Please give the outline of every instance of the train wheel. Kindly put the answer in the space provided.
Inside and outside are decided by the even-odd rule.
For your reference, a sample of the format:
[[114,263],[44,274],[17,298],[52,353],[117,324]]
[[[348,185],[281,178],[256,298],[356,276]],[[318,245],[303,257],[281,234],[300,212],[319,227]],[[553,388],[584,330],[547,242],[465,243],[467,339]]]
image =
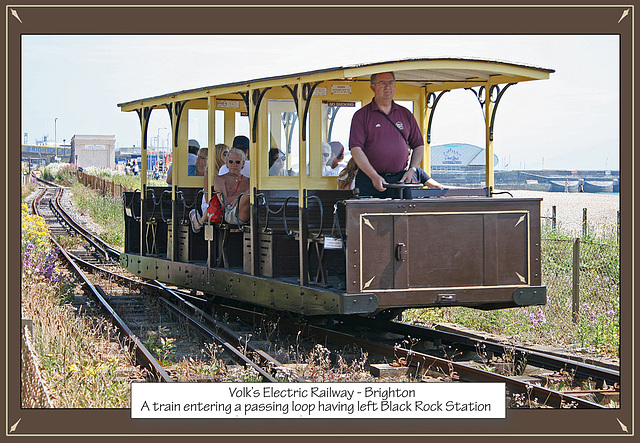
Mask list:
[[377,319],[385,320],[390,321],[396,319],[399,321],[402,321],[402,314],[404,310],[403,308],[394,308],[390,309],[384,310],[373,316]]

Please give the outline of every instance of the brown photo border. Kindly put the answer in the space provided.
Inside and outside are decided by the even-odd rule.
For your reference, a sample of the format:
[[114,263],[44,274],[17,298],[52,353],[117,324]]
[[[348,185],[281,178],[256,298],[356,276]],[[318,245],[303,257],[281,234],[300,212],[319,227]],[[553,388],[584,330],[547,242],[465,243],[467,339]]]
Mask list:
[[[426,436],[472,437],[483,441],[495,436],[601,438],[607,436],[634,436],[635,403],[634,354],[633,248],[628,239],[633,238],[634,130],[634,5],[570,4],[559,6],[498,4],[486,5],[465,2],[464,6],[436,6],[407,2],[402,5],[376,5],[371,3],[340,5],[270,4],[259,2],[249,5],[204,5],[177,6],[138,2],[137,6],[93,5],[66,1],[64,6],[11,4],[5,5],[5,157],[6,191],[4,198],[6,228],[5,237],[5,338],[3,345],[5,384],[5,430],[3,438],[19,437],[19,441],[31,441],[45,437],[53,441],[68,441],[70,437],[113,439],[189,438],[219,436],[225,439],[236,437],[278,441],[284,436],[315,438],[331,436],[402,438]],[[620,102],[621,236],[621,375],[621,408],[608,410],[508,410],[504,420],[422,419],[369,420],[365,419],[310,419],[306,420],[222,419],[131,420],[129,410],[53,410],[20,408],[20,285],[19,234],[21,114],[20,35],[32,34],[324,34],[445,34],[542,35],[596,34],[618,35],[620,39]],[[127,97],[113,97],[114,106]],[[12,16],[11,9],[18,13],[21,21]],[[10,428],[18,422],[15,432]],[[621,19],[626,9],[629,15]]]

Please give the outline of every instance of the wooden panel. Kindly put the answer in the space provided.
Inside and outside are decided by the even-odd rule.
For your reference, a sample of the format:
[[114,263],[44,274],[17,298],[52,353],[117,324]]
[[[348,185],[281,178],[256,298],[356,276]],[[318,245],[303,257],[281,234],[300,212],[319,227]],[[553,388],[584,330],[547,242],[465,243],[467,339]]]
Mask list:
[[483,214],[448,214],[418,214],[409,216],[409,254],[410,278],[409,287],[434,287],[482,285],[484,280]]
[[500,214],[497,218],[497,227],[499,234],[496,240],[496,252],[497,274],[498,284],[530,284],[529,267],[528,215],[525,213],[512,213],[510,214]]
[[394,229],[393,216],[385,215],[364,215],[362,219],[360,230],[362,242],[361,247],[362,276],[361,287],[362,291],[369,291],[375,289],[390,289],[394,287],[395,260],[393,256],[394,242]]

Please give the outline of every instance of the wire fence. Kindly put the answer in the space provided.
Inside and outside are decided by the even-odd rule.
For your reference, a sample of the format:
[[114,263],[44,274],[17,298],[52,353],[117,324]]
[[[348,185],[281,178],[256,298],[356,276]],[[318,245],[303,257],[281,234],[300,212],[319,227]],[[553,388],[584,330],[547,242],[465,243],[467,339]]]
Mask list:
[[620,250],[618,242],[594,239],[570,238],[553,235],[542,237],[542,283],[547,286],[548,297],[556,297],[555,302],[564,305],[571,310],[573,323],[578,323],[581,319],[594,317],[595,313],[619,313],[620,283]]

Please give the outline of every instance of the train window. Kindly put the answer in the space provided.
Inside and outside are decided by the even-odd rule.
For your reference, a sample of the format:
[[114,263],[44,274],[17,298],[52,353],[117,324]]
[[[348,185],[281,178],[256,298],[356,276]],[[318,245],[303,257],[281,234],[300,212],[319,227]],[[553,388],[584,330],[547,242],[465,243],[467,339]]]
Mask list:
[[206,147],[208,143],[208,110],[202,109],[189,109],[188,118],[188,138],[197,140],[201,147]]
[[414,103],[413,101],[409,101],[397,100],[395,102],[401,106],[405,107],[406,108],[413,113],[414,111]]
[[289,176],[298,175],[299,171],[299,151],[298,118],[294,101],[285,99],[270,99],[268,102],[268,123],[270,137],[269,148],[269,176]]
[[362,102],[325,102],[322,107],[323,119],[326,125],[327,142],[338,141],[343,145],[345,150],[344,154],[345,156],[343,162],[346,163],[351,157],[349,149],[349,138],[351,121],[355,112],[359,110],[362,106]]
[[223,110],[215,110],[215,144],[225,143],[225,133],[224,129],[225,125],[225,114]]
[[234,137],[236,136],[243,135],[252,138],[248,135],[250,134],[249,127],[249,121],[248,112],[235,112],[235,130]]

